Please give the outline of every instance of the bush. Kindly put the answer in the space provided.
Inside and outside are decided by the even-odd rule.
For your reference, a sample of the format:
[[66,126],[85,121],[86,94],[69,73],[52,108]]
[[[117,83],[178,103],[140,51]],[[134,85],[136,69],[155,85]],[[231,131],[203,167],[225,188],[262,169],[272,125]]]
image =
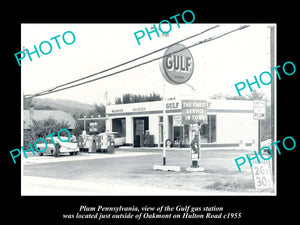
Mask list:
[[63,128],[67,128],[67,129],[71,126],[65,121],[58,121],[52,118],[42,120],[38,121],[37,120],[33,120],[29,130],[24,130],[23,146],[25,149],[29,149],[29,143],[33,145],[36,139],[40,138],[44,138],[48,135],[54,132],[57,134],[58,131]]

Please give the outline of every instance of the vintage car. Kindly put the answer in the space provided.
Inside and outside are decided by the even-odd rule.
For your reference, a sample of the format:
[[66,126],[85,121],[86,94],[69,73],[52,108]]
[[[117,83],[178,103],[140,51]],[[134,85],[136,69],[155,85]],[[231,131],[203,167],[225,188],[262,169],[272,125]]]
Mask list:
[[112,135],[113,137],[115,147],[117,147],[121,146],[125,144],[125,137],[123,137],[117,132],[109,132],[108,134]]
[[[70,153],[70,155],[77,155],[79,151],[78,143],[76,142],[72,142],[72,139],[67,142],[63,142],[59,140],[57,136],[54,136],[52,137],[55,143],[56,147],[54,145],[50,137],[45,138],[45,139],[47,143],[47,149],[44,151],[43,151],[45,148],[46,147],[44,142],[36,144],[36,147],[42,151],[44,152],[41,152],[38,151],[38,155],[41,156],[45,155],[46,154],[50,154],[55,156],[58,157],[60,156],[60,153]],[[69,138],[61,136],[59,137],[63,140],[67,140]]]

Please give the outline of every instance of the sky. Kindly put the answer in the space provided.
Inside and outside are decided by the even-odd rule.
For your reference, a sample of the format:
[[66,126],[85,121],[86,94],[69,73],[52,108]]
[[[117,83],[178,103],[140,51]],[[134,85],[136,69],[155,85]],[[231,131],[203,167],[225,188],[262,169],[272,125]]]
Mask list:
[[[206,38],[214,36],[238,27],[242,25],[250,25],[250,27],[230,34],[210,42],[190,48],[194,61],[194,71],[192,77],[187,83],[194,88],[194,93],[188,85],[173,85],[166,82],[163,77],[159,68],[159,60],[150,63],[122,73],[87,84],[59,92],[39,97],[40,98],[67,99],[90,104],[99,103],[105,103],[104,92],[108,93],[109,101],[113,103],[116,97],[121,97],[123,93],[148,94],[153,92],[162,94],[163,84],[165,84],[166,97],[190,97],[194,95],[203,99],[217,93],[233,95],[238,95],[234,85],[247,79],[254,81],[254,76],[258,76],[264,71],[270,71],[270,33],[269,24],[219,24],[218,28],[204,34],[183,42],[181,44],[188,46]],[[21,24],[21,51],[25,46],[30,52],[34,51],[34,44],[37,48],[42,41],[49,41],[52,45],[52,52],[47,55],[40,54],[40,58],[35,54],[31,54],[32,62],[27,56],[22,61],[21,71],[22,81],[22,94],[29,94],[41,91],[103,70],[145,54],[202,31],[218,24],[188,24],[180,23],[180,29],[174,23],[168,37],[157,37],[155,33],[151,34],[152,40],[146,36],[140,40],[141,44],[139,46],[133,33],[148,28],[157,23],[149,24],[111,24],[46,24],[41,23],[37,24]],[[164,54],[165,49],[153,55],[130,64],[94,77],[98,77],[134,65]],[[75,34],[76,40],[72,45],[66,45],[61,38],[66,31],[71,31]],[[266,96],[270,96],[270,85],[266,86],[261,85],[260,91],[264,92]],[[57,35],[61,50],[57,46],[54,40],[49,40]],[[245,89],[240,93],[244,95],[250,94],[250,89]],[[67,42],[72,38],[66,35]],[[43,45],[45,52],[48,46]]]

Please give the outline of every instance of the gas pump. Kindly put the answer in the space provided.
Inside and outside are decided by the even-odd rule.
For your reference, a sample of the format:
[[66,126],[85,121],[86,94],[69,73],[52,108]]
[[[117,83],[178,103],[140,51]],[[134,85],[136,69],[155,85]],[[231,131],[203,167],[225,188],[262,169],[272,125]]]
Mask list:
[[107,144],[108,144],[107,148],[107,152],[111,154],[115,153],[114,146],[114,141],[112,135],[108,135],[107,138]]
[[197,168],[199,167],[200,153],[200,131],[202,123],[198,123],[197,125],[198,125],[196,129],[194,127],[193,134],[194,132],[194,137],[191,142],[190,146],[191,150],[191,157],[192,163],[191,167],[193,168]]
[[199,167],[199,161],[201,156],[200,147],[200,133],[201,127],[203,123],[198,122],[197,125],[197,127],[193,127],[192,129],[193,135],[194,136],[191,142],[190,147],[191,155],[191,159],[192,163],[190,168],[187,168],[187,171],[204,171],[204,169],[203,167]]

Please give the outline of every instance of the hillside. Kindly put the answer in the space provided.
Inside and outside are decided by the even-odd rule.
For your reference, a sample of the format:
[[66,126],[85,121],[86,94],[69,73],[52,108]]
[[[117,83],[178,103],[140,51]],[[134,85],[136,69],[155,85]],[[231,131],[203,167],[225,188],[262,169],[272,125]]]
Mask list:
[[79,102],[71,100],[61,99],[40,98],[39,98],[35,98],[34,101],[34,107],[37,109],[43,108],[48,109],[46,108],[64,111],[72,114],[73,115],[79,115],[83,113],[86,113],[87,111],[92,109],[93,107],[92,105]]

